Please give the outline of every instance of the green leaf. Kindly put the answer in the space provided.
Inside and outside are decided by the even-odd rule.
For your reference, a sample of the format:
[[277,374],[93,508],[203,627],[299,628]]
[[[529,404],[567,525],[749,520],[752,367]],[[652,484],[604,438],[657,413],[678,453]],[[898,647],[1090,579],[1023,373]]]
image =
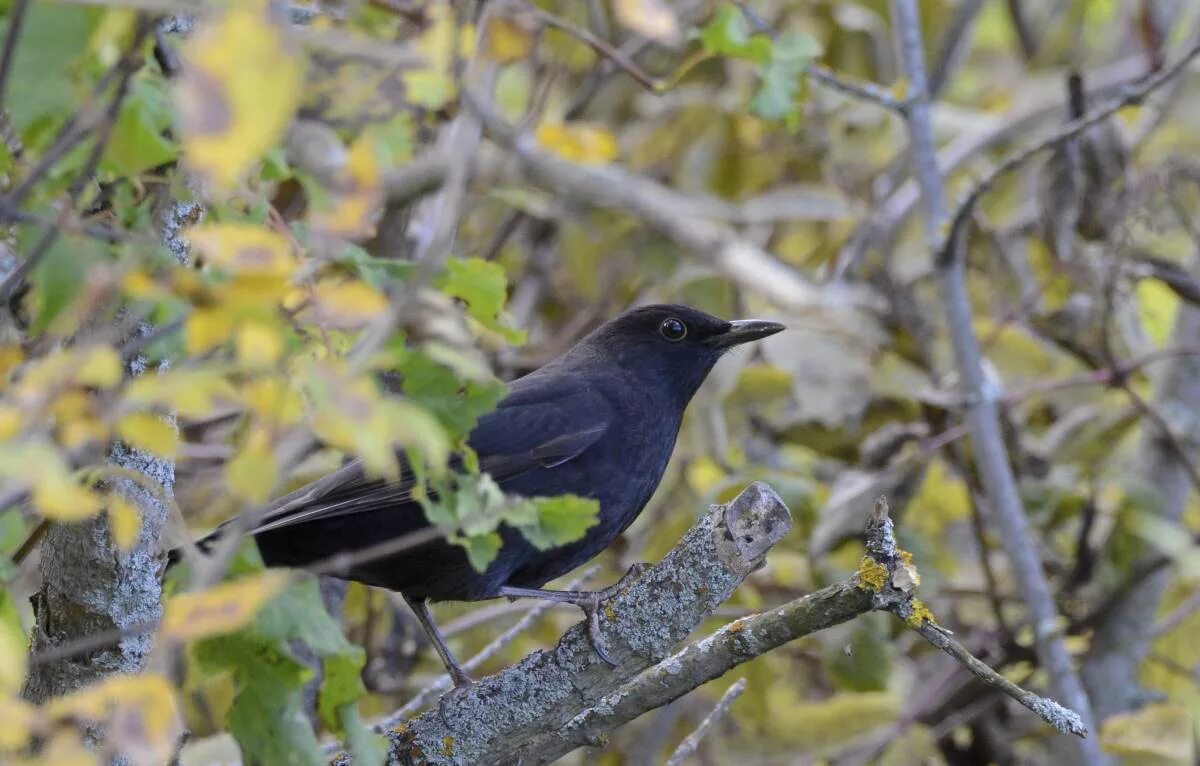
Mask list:
[[134,83],[115,124],[101,164],[102,169],[133,178],[150,169],[174,160],[179,152],[177,146],[165,136],[164,131],[171,125],[171,112],[165,107],[166,95],[157,81],[139,79]]
[[[84,238],[59,235],[32,271],[30,277],[36,299],[36,309],[31,329],[34,334],[39,334],[47,330],[53,321],[72,304],[84,286],[91,262],[99,256],[99,246],[95,241]],[[44,234],[44,230],[38,227],[25,227],[17,245],[23,256],[31,253]]]
[[404,349],[399,352],[395,367],[403,378],[402,391],[409,400],[433,412],[449,430],[452,438],[463,438],[473,429],[480,416],[492,410],[504,395],[506,387],[497,380],[464,381],[449,367],[436,360],[424,350]]
[[821,53],[821,45],[809,35],[799,34],[786,34],[775,41],[771,47],[769,59],[761,69],[762,83],[750,106],[754,112],[765,119],[795,119],[798,115],[796,107],[796,99],[802,77],[813,58]]
[[[5,102],[13,126],[21,135],[40,118],[64,114],[75,109],[81,102],[82,93],[74,77],[77,61],[88,48],[88,41],[103,12],[100,8],[75,6],[41,1],[31,3],[15,51]],[[5,36],[8,30],[7,18],[0,27]]]
[[452,541],[463,547],[473,568],[480,572],[484,571],[499,552],[502,541],[498,533],[491,532],[485,534],[466,537],[455,537]]
[[[337,622],[325,610],[315,580],[310,579],[295,585],[266,604],[251,624],[237,633],[197,642],[194,646],[195,656],[202,670],[231,672],[236,685],[234,702],[228,714],[227,726],[237,739],[247,762],[260,763],[321,764],[325,762],[316,738],[303,712],[302,689],[312,675],[312,670],[299,662],[292,651],[293,642],[303,642],[322,660],[323,674],[317,709],[325,723],[351,741],[356,756],[371,764],[379,763],[380,746],[359,719],[355,705],[364,692],[360,675],[365,659],[363,651],[346,640]],[[242,556],[231,567],[236,575],[262,568],[250,557]]]
[[501,334],[511,343],[524,343],[525,333],[511,328],[500,319],[507,292],[507,278],[502,267],[495,263],[477,258],[464,259],[453,259],[448,262],[446,273],[437,286],[448,296],[462,300],[467,305],[470,315],[487,328]]
[[748,23],[743,14],[736,6],[726,5],[719,10],[715,19],[700,31],[700,39],[707,50],[714,54],[746,59],[759,64],[765,64],[770,54],[771,42],[766,35],[751,35]]
[[527,539],[540,550],[569,543],[581,538],[587,530],[596,524],[600,505],[596,500],[572,495],[564,495],[558,497],[533,499],[529,504],[535,511],[533,519],[528,521],[520,516],[515,518],[511,515],[505,518],[513,522]]

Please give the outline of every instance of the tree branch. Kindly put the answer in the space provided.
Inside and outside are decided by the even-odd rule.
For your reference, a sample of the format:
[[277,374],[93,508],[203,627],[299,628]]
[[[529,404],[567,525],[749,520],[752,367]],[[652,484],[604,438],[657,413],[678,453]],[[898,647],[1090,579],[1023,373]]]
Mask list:
[[[755,482],[729,504],[712,507],[663,561],[651,568],[608,604],[601,622],[606,641],[616,649],[617,668],[604,667],[592,652],[582,625],[571,627],[555,649],[536,652],[509,668],[445,699],[442,708],[408,721],[398,713],[376,726],[390,741],[389,764],[547,764],[581,746],[602,744],[611,731],[651,710],[659,708],[745,662],[796,639],[877,609],[892,612],[988,684],[1013,698],[1060,731],[1086,736],[1086,727],[1075,713],[1012,683],[974,657],[933,622],[932,614],[914,597],[918,577],[907,553],[897,547],[886,504],[881,499],[866,532],[866,555],[855,576],[765,612],[743,617],[668,657],[669,650],[724,601],[790,528],[790,515],[778,496],[765,484]],[[342,753],[333,762],[345,766],[351,757]]]
[[[966,417],[981,478],[994,512],[991,519],[998,529],[1019,588],[1031,616],[1039,661],[1049,674],[1055,694],[1079,714],[1086,728],[1095,730],[1089,702],[1058,629],[1058,612],[1033,540],[1003,440],[996,400],[998,392],[986,382],[980,346],[972,328],[972,312],[965,280],[964,259],[938,257],[938,283],[960,379],[966,399]],[[911,138],[913,166],[925,211],[925,235],[930,247],[937,253],[940,243],[940,230],[948,218],[942,179],[939,171],[930,116],[931,111],[918,12],[914,0],[892,0],[893,17],[898,33],[901,61],[916,96],[905,117]],[[1082,739],[1077,754],[1083,763],[1098,764],[1106,761],[1095,739]]]

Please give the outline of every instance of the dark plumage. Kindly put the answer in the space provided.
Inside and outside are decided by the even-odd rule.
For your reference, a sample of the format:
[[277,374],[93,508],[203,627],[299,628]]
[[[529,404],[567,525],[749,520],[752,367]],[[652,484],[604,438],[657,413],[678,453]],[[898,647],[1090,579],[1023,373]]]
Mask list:
[[[541,552],[510,527],[501,526],[502,549],[484,573],[473,570],[462,548],[441,539],[389,556],[353,565],[337,576],[401,592],[418,613],[457,684],[469,683],[440,639],[425,604],[426,600],[475,600],[507,596],[539,596],[579,604],[593,619],[601,593],[567,593],[535,590],[596,556],[635,520],[657,487],[672,452],[685,407],[719,358],[729,347],[779,332],[781,324],[759,321],[728,322],[684,306],[660,305],[637,308],[598,328],[562,356],[514,382],[496,410],[483,416],[467,440],[486,470],[506,492],[529,497],[574,494],[599,500],[599,522],[574,543]],[[367,480],[356,462],[332,475],[279,500],[253,532],[265,563],[273,566],[306,567],[340,552],[351,552],[428,527],[421,506],[410,497],[411,483]]]

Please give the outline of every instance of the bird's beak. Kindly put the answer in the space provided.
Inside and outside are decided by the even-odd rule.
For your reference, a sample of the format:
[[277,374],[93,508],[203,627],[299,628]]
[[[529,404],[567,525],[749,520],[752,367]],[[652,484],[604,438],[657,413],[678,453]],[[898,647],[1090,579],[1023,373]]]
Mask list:
[[707,344],[719,348],[726,348],[761,339],[777,333],[785,329],[785,326],[779,323],[765,320],[734,320],[729,323],[729,327],[725,332],[714,335],[707,339]]

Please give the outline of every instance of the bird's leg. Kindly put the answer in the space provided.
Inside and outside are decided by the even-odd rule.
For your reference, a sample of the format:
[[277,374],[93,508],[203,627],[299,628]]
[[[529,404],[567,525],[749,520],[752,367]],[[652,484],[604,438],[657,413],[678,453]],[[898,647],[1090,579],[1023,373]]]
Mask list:
[[590,641],[597,656],[610,667],[616,667],[616,663],[607,652],[599,627],[599,611],[602,604],[619,593],[626,585],[628,581],[635,579],[647,568],[648,564],[638,563],[631,566],[617,583],[597,591],[561,591],[533,588],[524,588],[512,586],[502,586],[499,595],[511,598],[529,597],[574,605],[582,609],[586,616]]
[[469,675],[464,671],[451,652],[434,621],[426,600],[411,598],[405,595],[405,601],[413,611],[432,643],[452,680],[456,688],[470,686],[473,682]]

